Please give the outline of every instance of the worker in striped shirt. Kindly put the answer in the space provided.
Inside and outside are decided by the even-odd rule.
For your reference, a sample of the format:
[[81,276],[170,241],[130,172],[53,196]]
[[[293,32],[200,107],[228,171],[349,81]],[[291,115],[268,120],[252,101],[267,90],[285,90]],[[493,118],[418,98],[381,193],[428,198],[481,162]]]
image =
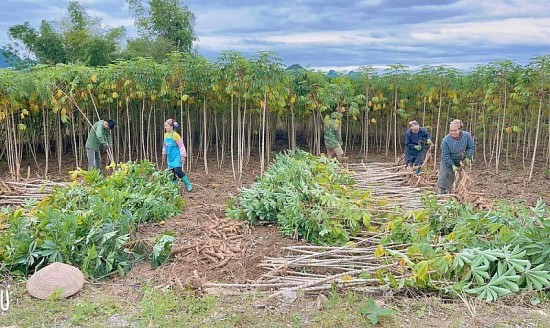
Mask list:
[[175,131],[179,126],[177,122],[173,119],[168,119],[164,125],[165,130],[163,147],[162,152],[162,162],[167,163],[168,169],[172,171],[173,175],[173,181],[177,184],[179,178],[183,182],[189,192],[192,191],[192,185],[187,175],[182,171],[186,160],[186,149],[181,136]]
[[460,169],[463,164],[470,164],[474,154],[475,148],[473,139],[470,133],[462,130],[463,125],[461,120],[455,119],[449,124],[449,134],[444,137],[441,144],[441,163],[439,172],[437,185],[438,189],[438,194],[447,194],[451,193],[455,179],[455,173]]

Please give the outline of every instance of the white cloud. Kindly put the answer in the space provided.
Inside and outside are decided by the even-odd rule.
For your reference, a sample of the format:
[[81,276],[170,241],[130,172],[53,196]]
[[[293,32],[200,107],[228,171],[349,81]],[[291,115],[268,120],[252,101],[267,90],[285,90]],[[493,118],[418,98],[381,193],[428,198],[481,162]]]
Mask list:
[[363,1],[359,1],[358,5],[361,7],[377,7],[383,4],[384,0],[361,0]]
[[88,9],[87,11],[90,16],[95,17],[99,17],[101,18],[101,22],[103,27],[107,26],[114,27],[121,26],[126,27],[130,27],[134,25],[134,19],[130,17],[128,18],[122,18],[124,19],[114,17],[103,11],[101,11],[93,9]]
[[220,33],[229,28],[233,30],[238,29],[250,29],[252,32],[258,23],[257,20],[259,16],[257,7],[241,8],[199,10],[195,11],[196,21],[196,32],[202,34],[210,34],[214,32]]
[[108,3],[113,1],[107,0],[79,0],[79,4],[80,3],[86,6],[94,5],[102,3]]
[[[200,49],[205,50],[215,51],[217,52],[225,50],[245,50],[246,45],[243,45],[243,42],[246,37],[238,36],[220,35],[218,36],[199,36],[199,39],[197,43]],[[262,50],[260,49],[265,49],[265,46],[259,44],[258,46],[248,45],[248,50],[253,49]]]
[[493,17],[518,17],[527,15],[532,16],[547,16],[550,11],[550,1],[546,0],[509,0],[505,1],[499,0],[462,0],[456,5],[472,10],[472,14]]
[[496,20],[480,22],[449,24],[441,24],[437,25],[432,23],[420,27],[415,28],[411,34],[413,38],[420,41],[444,44],[463,44],[484,42],[490,44],[506,45],[521,44],[544,45],[550,45],[550,19],[546,18],[509,18],[511,19]]
[[264,38],[266,41],[275,42],[279,42],[289,44],[330,44],[334,45],[339,44],[359,44],[371,42],[386,42],[393,41],[389,38],[375,38],[369,35],[371,33],[361,30],[356,30],[354,31],[323,31],[303,33],[286,34],[274,36],[268,36]]
[[[196,15],[195,31],[199,39],[197,43],[200,52],[212,57],[224,50],[234,50],[247,53],[263,50],[277,51],[288,63],[311,64],[317,69],[356,70],[358,65],[402,62],[412,70],[423,64],[448,64],[458,68],[466,68],[501,57],[525,62],[529,58],[540,53],[548,53],[550,42],[550,0],[502,0],[408,1],[401,6],[388,4],[386,0],[357,0],[342,4],[325,0],[303,0],[272,3],[265,1],[210,1],[189,0],[184,1]],[[38,27],[41,19],[58,20],[65,14],[69,0],[0,0],[0,46],[8,43],[7,27],[29,20],[32,26]],[[125,0],[79,0],[93,17],[101,17],[103,26],[125,26],[129,37],[135,36],[134,21]],[[379,69],[387,68],[382,64]]]

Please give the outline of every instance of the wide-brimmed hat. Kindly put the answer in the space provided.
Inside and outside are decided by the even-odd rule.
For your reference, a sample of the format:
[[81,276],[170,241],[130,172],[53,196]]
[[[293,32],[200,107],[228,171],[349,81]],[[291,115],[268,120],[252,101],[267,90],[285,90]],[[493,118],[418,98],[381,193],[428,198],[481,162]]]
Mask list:
[[48,299],[53,293],[60,297],[65,298],[75,294],[83,287],[85,280],[83,273],[76,267],[59,262],[55,262],[35,272],[27,282],[26,286],[29,293],[33,296],[40,299]]

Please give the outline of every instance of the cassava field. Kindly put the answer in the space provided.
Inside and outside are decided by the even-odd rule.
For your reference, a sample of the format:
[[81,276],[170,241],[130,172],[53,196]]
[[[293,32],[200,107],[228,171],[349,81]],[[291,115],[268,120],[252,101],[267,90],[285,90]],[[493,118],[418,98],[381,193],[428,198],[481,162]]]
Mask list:
[[[0,69],[0,290],[2,294],[1,326],[119,327],[164,326],[359,327],[379,325],[389,327],[550,327],[550,56],[536,57],[525,67],[510,61],[491,62],[465,73],[446,66],[425,67],[415,72],[402,65],[391,65],[384,72],[365,67],[355,75],[332,77],[306,70],[285,70],[280,60],[269,52],[248,59],[230,51],[213,62],[197,56],[174,53],[162,64],[146,59],[119,62],[100,69],[75,65],[39,66],[23,71]],[[459,171],[452,195],[440,198],[434,194],[441,153],[439,146],[450,121],[459,117],[475,139],[476,150],[473,165]],[[25,291],[26,280],[37,270],[52,262],[64,262],[80,268],[87,280],[83,290],[68,299],[35,300]],[[192,193],[172,183],[161,162],[164,121],[169,118],[177,119],[188,154],[185,170],[194,186]],[[99,119],[115,119],[113,153],[103,153],[106,176],[88,170],[84,146],[90,126]],[[427,129],[435,142],[419,175],[404,167],[402,155],[407,122],[414,119]],[[339,164],[324,157],[323,130],[327,115],[339,105],[347,108],[341,121],[345,161]]]

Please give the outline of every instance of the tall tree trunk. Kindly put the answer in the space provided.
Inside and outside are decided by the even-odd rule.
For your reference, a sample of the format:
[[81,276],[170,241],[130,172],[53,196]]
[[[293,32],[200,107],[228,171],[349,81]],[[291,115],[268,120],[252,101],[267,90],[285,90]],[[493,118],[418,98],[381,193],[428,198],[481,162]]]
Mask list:
[[261,171],[261,175],[262,173],[263,175],[265,162],[264,163],[265,157],[265,152],[266,138],[265,134],[266,132],[266,125],[267,97],[267,92],[264,92],[264,98],[262,114],[262,126],[260,148],[261,148],[260,161]]
[[[154,138],[154,151],[155,163],[157,167],[159,166],[158,155],[158,143],[159,145],[158,138],[158,131],[157,116],[158,116],[156,112],[154,116],[153,114],[153,122],[154,130],[153,134]],[[163,143],[163,138],[161,138],[162,141]],[[183,132],[182,134],[182,139],[183,137]],[[182,122],[184,121],[179,121]]]
[[221,150],[221,164],[223,165],[225,162],[225,153],[227,141],[226,143],[227,136],[226,129],[226,114],[224,111],[222,114],[222,131]]
[[62,141],[63,143],[61,132],[61,112],[58,112],[57,119],[57,146],[58,166],[58,173],[62,175],[62,165],[63,145]]
[[387,121],[386,138],[385,143],[386,141],[385,156],[387,157],[389,153],[389,145],[391,137],[391,128],[392,114],[391,110],[388,110]]
[[75,159],[75,163],[77,169],[80,165],[79,164],[78,153],[76,136],[75,123],[74,115],[74,111],[72,111],[71,114],[71,122],[73,141],[73,148]]
[[231,164],[233,176],[234,179],[236,179],[235,165],[234,156],[234,95],[232,91],[231,94],[231,114],[230,121],[231,119],[230,138],[230,146],[231,160]]
[[129,105],[130,99],[128,95],[126,98],[126,104],[127,132],[127,141],[128,151],[129,161],[132,161],[132,149],[131,145],[132,145],[131,139],[131,135],[130,116]]
[[291,149],[296,149],[296,135],[295,120],[294,103],[291,103],[291,121],[290,119],[291,125],[290,123],[291,127],[291,142],[290,140]]
[[43,115],[44,140],[45,160],[44,177],[47,178],[48,176],[49,160],[50,148],[49,133],[48,129],[49,125],[49,121],[48,119],[49,115],[47,110],[46,110],[44,105],[42,105]]
[[539,106],[537,118],[536,132],[535,133],[534,147],[531,161],[529,177],[528,181],[530,182],[532,178],[536,156],[537,151],[538,141],[540,129],[542,113],[544,94],[544,78],[541,85],[539,100]]
[[218,127],[218,115],[217,111],[214,111],[214,121],[215,133],[216,149],[216,153],[217,165],[218,169],[221,169],[221,164],[222,162],[220,160],[220,153],[219,149],[220,145],[220,140],[221,138],[219,134]]
[[502,152],[503,143],[504,135],[504,131],[506,128],[506,123],[505,125],[506,120],[507,100],[507,86],[505,81],[504,89],[503,112],[502,121],[502,125],[497,132],[499,135],[498,139],[498,143],[496,153],[496,172],[498,175],[499,169],[501,152]]
[[393,130],[394,136],[394,161],[397,161],[397,104],[398,100],[397,99],[397,79],[395,82],[394,101],[394,110],[393,114],[394,132]]
[[187,118],[187,154],[188,159],[187,162],[187,172],[191,172],[192,163],[193,155],[193,136],[191,128],[190,105],[188,101],[186,102]]
[[434,157],[433,164],[433,169],[435,170],[437,166],[437,156],[439,149],[440,142],[439,138],[440,134],[440,122],[441,114],[442,102],[443,94],[442,96],[442,91],[440,89],[439,96],[438,113],[437,117],[436,130],[436,134],[435,141],[433,159]]
[[[122,123],[121,128],[115,130],[116,150],[116,162],[119,163],[120,161],[120,141],[121,129],[123,128],[123,124]],[[117,105],[116,112],[116,120],[118,124],[120,121],[120,110],[119,101],[117,100],[115,100]]]
[[[249,118],[248,137],[248,147],[247,162],[247,166],[250,161],[251,157],[252,139],[252,111],[249,111]],[[246,103],[245,106],[246,108]]]
[[[241,181],[242,177],[244,161],[244,153],[246,148],[245,139],[246,114],[247,112],[247,100],[248,99],[244,98],[243,119],[243,123],[242,134],[241,138],[242,146],[241,147],[242,151],[239,169],[239,181]],[[248,154],[250,154],[250,143],[249,141],[248,150]],[[252,124],[251,123],[251,115],[249,118],[249,124]],[[250,125],[249,126],[249,131],[251,130]]]
[[203,103],[203,117],[204,141],[203,143],[204,151],[203,155],[204,159],[204,164],[205,174],[208,175],[207,151],[208,150],[207,133],[207,103],[206,96],[204,96]]
[[241,176],[242,158],[242,154],[243,150],[242,145],[242,138],[241,140],[242,135],[243,123],[241,113],[241,98],[239,95],[237,103],[237,141],[236,139],[237,145],[237,170],[239,174],[239,181]]
[[370,121],[369,114],[370,110],[369,103],[369,91],[368,84],[365,91],[366,98],[365,115],[365,119],[364,128],[365,132],[364,142],[365,144],[364,159],[367,159],[369,151],[369,133]]
[[422,118],[422,126],[425,126],[426,107],[426,98],[424,95],[422,102],[423,106],[422,104],[423,111]]

